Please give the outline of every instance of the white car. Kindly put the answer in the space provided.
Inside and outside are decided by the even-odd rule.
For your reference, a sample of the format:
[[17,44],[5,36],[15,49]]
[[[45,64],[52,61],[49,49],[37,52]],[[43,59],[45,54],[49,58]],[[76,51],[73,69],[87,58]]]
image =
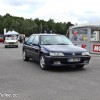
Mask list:
[[17,47],[18,49],[18,39],[15,37],[6,37],[4,42],[5,48],[8,47]]

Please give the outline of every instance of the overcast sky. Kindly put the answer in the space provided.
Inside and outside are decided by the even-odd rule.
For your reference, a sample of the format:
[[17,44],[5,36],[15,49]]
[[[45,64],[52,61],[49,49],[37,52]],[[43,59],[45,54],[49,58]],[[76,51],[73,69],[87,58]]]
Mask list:
[[91,22],[95,22],[100,21],[100,0],[0,0],[0,15],[6,15],[4,14],[8,13],[13,16],[23,17],[26,18],[30,18],[34,19],[37,18],[42,19],[47,21],[48,20],[51,18],[52,20],[53,18],[55,22],[66,22],[70,21],[71,23],[76,24],[74,23],[81,24]]

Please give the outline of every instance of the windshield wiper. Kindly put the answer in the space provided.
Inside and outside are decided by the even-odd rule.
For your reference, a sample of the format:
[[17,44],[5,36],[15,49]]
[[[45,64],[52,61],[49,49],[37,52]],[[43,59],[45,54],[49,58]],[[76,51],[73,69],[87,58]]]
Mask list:
[[51,44],[47,43],[49,44],[41,44],[44,45],[53,45]]

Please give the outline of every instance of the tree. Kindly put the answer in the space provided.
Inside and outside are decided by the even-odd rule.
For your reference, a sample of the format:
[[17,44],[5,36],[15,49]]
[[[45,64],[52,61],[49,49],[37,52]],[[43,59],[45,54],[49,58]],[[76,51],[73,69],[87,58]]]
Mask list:
[[72,22],[65,23],[59,22],[55,23],[53,19],[49,19],[48,21],[40,20],[38,19],[40,18],[33,19],[35,20],[29,19],[25,19],[22,17],[11,16],[8,12],[6,15],[2,16],[0,16],[0,34],[3,33],[5,27],[7,31],[11,30],[10,31],[14,30],[21,34],[26,34],[24,35],[28,36],[35,33],[42,33],[46,31],[49,33],[52,31],[53,32],[57,34],[61,34],[65,35],[70,26],[74,25],[70,23]]

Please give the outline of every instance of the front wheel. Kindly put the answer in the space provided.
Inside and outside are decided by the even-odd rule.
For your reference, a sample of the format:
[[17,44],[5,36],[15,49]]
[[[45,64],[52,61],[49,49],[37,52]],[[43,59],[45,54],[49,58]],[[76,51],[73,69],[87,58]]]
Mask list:
[[6,48],[7,48],[6,44],[5,47]]
[[18,48],[18,45],[15,47]]
[[23,58],[24,61],[29,61],[29,57],[27,55],[25,51],[23,51],[23,56],[22,54]]
[[40,65],[41,69],[46,70],[47,68],[47,66],[45,62],[45,58],[44,55],[41,55],[40,58]]

